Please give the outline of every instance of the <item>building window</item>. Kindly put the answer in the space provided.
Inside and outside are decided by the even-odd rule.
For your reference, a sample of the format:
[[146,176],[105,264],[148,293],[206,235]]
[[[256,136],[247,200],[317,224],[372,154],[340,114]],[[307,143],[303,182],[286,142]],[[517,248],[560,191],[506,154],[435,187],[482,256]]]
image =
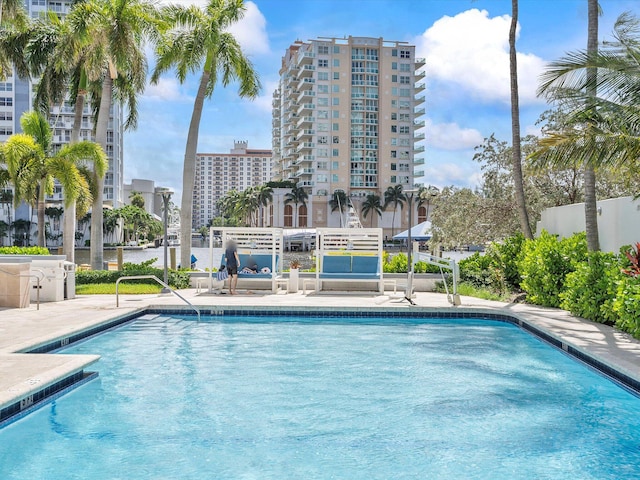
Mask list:
[[396,150],[392,150],[391,153],[391,158],[397,158],[397,152]]
[[321,81],[328,81],[328,72],[318,72],[318,80]]
[[338,174],[333,174],[332,177],[332,181],[333,183],[337,183],[339,182],[339,178]]
[[328,94],[329,92],[329,86],[327,85],[318,85],[318,93],[323,94]]
[[340,118],[340,111],[338,110],[332,110],[332,117],[333,119],[337,119]]
[[396,171],[397,169],[397,164],[395,163],[391,163],[391,169],[392,171]]
[[409,85],[410,83],[410,78],[409,76],[405,76],[401,75],[400,78],[400,84]]
[[334,45],[333,48],[333,53],[335,54],[339,54],[340,52],[340,47],[338,45]]
[[318,62],[318,67],[321,68],[328,68],[328,59],[319,59]]
[[396,62],[392,62],[391,66],[392,70],[397,70],[398,68],[398,63]]
[[0,106],[13,106],[13,98],[9,97],[0,97]]
[[333,78],[334,80],[338,80],[340,79],[340,75],[339,72],[333,72]]
[[287,227],[292,227],[293,225],[293,208],[290,204],[286,204],[284,208],[284,226]]
[[[339,131],[339,123],[332,123],[332,131]],[[334,137],[334,143],[336,143],[335,140],[338,137]]]
[[337,97],[333,97],[332,100],[332,105],[335,106],[339,106],[340,104],[339,100],[341,100]]
[[400,66],[400,71],[403,72],[410,72],[411,70],[411,65],[407,63],[401,63]]
[[306,205],[303,204],[298,206],[298,227],[303,227],[303,228],[307,227],[308,210]]
[[339,67],[340,65],[340,60],[336,58],[334,59],[333,60],[333,67]]
[[339,93],[340,89],[339,85],[332,85],[332,93]]
[[400,50],[400,58],[404,58],[408,59],[411,58],[411,54],[410,50]]
[[395,83],[398,81],[398,76],[394,74],[394,75],[391,76],[391,80],[394,84]]
[[395,125],[391,125],[391,132],[393,133],[397,133],[397,126]]
[[332,143],[334,144],[338,144],[340,143],[339,136],[333,136],[333,140]]
[[327,97],[319,97],[318,100],[318,106],[328,106],[328,104],[329,102]]
[[396,49],[392,49],[391,53],[392,57],[397,57],[398,55],[398,50]]
[[322,54],[326,55],[329,54],[329,47],[326,45],[319,45],[317,49],[318,53],[318,54]]

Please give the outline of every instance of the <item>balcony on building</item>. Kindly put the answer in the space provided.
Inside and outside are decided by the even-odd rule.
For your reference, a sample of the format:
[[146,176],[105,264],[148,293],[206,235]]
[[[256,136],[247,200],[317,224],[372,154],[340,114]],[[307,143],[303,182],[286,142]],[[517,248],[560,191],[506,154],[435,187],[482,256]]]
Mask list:
[[420,129],[425,127],[425,121],[421,120],[422,121],[414,121],[413,123],[415,131],[416,130]]
[[307,65],[312,64],[314,59],[315,59],[315,53],[311,52],[299,52],[298,54],[297,61],[298,65]]
[[416,165],[424,165],[425,161],[424,158],[418,157],[420,158],[414,158],[413,164]]
[[414,146],[413,150],[414,154],[419,153],[421,153],[425,151],[425,147],[422,145],[418,146]]
[[414,98],[414,105],[419,105],[425,102],[425,97],[426,96],[422,95]]
[[296,112],[297,116],[302,116],[310,114],[315,110],[315,104],[311,103],[304,103],[299,106]]
[[414,137],[413,138],[415,142],[420,141],[425,139],[425,134],[423,133],[414,133]]
[[301,78],[297,85],[297,90],[301,91],[305,89],[310,89],[315,83],[315,79],[313,78]]
[[295,176],[298,178],[304,176],[309,176],[313,175],[314,171],[314,169],[312,168],[300,168],[296,171]]
[[313,101],[316,95],[316,93],[310,89],[306,90],[300,91],[295,101],[299,104],[306,102]]
[[309,137],[313,136],[315,134],[315,130],[311,129],[303,129],[298,131],[296,138],[298,141],[305,140],[309,140]]
[[420,83],[415,85],[415,93],[418,93],[424,91],[426,87],[424,82]]
[[299,188],[309,187],[313,187],[315,186],[315,182],[313,181],[304,180],[302,181],[297,182],[296,186]]
[[296,78],[300,79],[303,78],[307,78],[312,77],[316,69],[315,65],[303,65],[299,70],[297,74]]
[[423,171],[425,170],[414,171],[414,178],[416,178],[423,177],[425,172]]
[[426,73],[423,69],[422,71],[416,72],[415,71],[414,77],[414,81],[417,82],[422,80],[426,77]]
[[419,57],[415,58],[414,66],[416,70],[422,67],[426,64],[426,59],[423,57]]
[[296,125],[297,129],[304,128],[308,128],[312,126],[315,121],[315,117],[311,116],[304,116],[300,118],[299,119]]
[[295,148],[296,153],[301,153],[301,152],[310,150],[315,147],[315,143],[311,142],[300,142],[296,148],[296,150]]
[[418,109],[414,110],[414,117],[419,117],[425,114],[425,109],[423,108]]

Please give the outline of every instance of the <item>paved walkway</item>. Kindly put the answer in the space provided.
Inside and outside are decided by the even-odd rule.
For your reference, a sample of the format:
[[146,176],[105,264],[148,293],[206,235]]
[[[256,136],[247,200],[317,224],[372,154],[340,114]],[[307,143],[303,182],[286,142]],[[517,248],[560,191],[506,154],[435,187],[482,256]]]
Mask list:
[[[394,297],[348,292],[336,292],[305,295],[301,293],[291,294],[256,291],[240,291],[238,295],[197,293],[195,288],[178,292],[195,305],[227,307],[318,307],[335,309],[346,308],[379,309],[418,309],[426,313],[434,311],[475,311],[510,314],[544,331],[553,337],[640,382],[640,342],[609,327],[574,317],[563,311],[522,304],[507,304],[462,296],[462,306],[451,307],[445,294],[417,292],[415,300],[416,306],[412,306],[400,296]],[[174,295],[121,295],[118,308],[114,295],[94,295],[53,303],[42,303],[39,310],[33,305],[25,309],[12,309],[0,308],[0,410],[50,385],[59,379],[82,370],[97,360],[97,356],[85,355],[25,354],[21,353],[111,321],[115,318],[153,306],[183,306],[183,302]]]

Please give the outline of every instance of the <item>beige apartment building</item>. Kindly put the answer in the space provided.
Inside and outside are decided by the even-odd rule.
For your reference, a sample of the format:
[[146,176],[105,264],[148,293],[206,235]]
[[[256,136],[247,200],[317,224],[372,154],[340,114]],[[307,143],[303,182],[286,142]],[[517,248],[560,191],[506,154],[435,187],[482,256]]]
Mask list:
[[[384,203],[384,192],[389,186],[402,185],[405,190],[412,188],[423,173],[415,168],[425,162],[419,155],[425,150],[422,145],[424,121],[418,120],[424,113],[424,71],[425,59],[415,58],[415,46],[402,42],[373,38],[352,36],[345,38],[320,38],[306,42],[296,41],[287,50],[282,60],[279,85],[273,96],[272,142],[273,146],[273,176],[277,179],[293,181],[308,192],[309,198],[304,213],[309,227],[337,227],[345,225],[347,213],[340,215],[339,210],[332,211],[329,202],[336,191],[342,190],[350,199],[356,213],[360,214],[363,200],[370,192],[379,195]],[[390,208],[380,217],[373,215],[373,226],[383,226],[386,234],[391,234],[393,213]],[[408,217],[405,209],[396,213],[394,229],[406,228]],[[361,220],[363,225],[371,226],[371,217]],[[294,219],[293,225],[303,226]]]
[[272,151],[265,149],[249,149],[247,141],[236,141],[229,153],[197,153],[195,179],[193,195],[193,215],[192,228],[196,230],[208,224],[209,220],[218,215],[217,202],[231,190],[241,192],[250,187],[264,184],[271,180],[272,156]]

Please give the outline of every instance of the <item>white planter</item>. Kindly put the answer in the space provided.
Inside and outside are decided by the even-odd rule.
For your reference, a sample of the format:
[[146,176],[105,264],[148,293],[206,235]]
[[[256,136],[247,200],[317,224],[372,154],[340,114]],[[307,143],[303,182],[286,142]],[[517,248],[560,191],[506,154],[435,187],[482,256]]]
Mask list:
[[295,268],[291,268],[289,274],[288,294],[289,293],[297,293],[299,288],[299,269]]

